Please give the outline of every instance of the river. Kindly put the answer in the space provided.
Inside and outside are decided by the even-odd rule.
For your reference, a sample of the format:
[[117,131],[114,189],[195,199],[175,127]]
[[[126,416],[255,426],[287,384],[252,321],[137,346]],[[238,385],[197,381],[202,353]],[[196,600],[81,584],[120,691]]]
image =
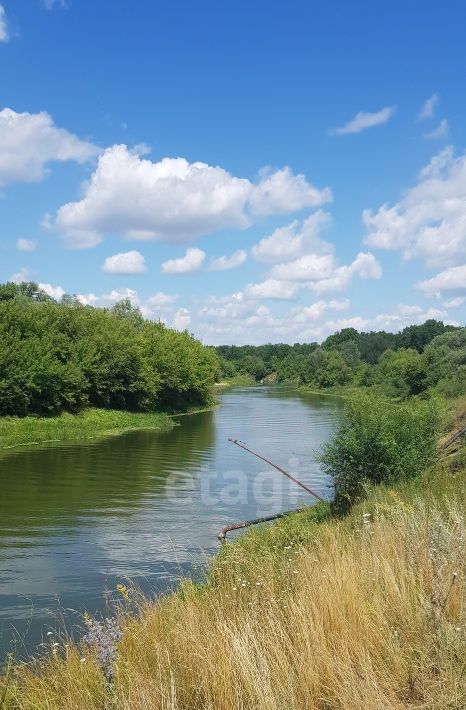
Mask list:
[[227,441],[229,437],[237,438],[289,470],[327,499],[332,491],[314,456],[333,428],[337,416],[338,399],[302,393],[287,387],[239,388],[223,393],[215,410],[177,418],[177,426],[169,433],[139,431],[93,441],[21,448],[0,456],[1,495],[0,503],[0,654],[13,650],[19,657],[35,650],[50,630],[55,634],[80,622],[82,611],[103,612],[116,585],[131,580],[148,593],[160,593],[174,587],[181,576],[198,573],[199,568],[218,547],[217,533],[226,524],[297,507],[313,500],[279,473]]

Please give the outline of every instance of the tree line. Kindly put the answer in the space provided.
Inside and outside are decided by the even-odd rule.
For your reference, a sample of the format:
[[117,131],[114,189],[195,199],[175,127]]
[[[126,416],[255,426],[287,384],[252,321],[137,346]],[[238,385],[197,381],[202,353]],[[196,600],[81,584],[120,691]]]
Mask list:
[[58,303],[33,283],[0,285],[0,415],[54,415],[65,411],[74,413],[89,406],[134,411],[178,411],[206,405],[210,402],[213,384],[218,374],[218,359],[214,350],[203,345],[188,333],[169,329],[159,322],[147,321],[127,299],[110,308],[97,308],[83,305],[71,296]]
[[256,346],[217,346],[222,376],[226,378],[242,374],[250,375],[257,381],[266,379],[324,389],[344,386],[363,387],[375,387],[388,396],[402,399],[425,392],[434,388],[441,394],[453,397],[466,392],[466,328],[454,327],[430,318],[424,324],[409,326],[397,333],[381,332],[359,332],[352,328],[346,328],[330,336],[320,345],[316,343],[288,345],[284,344]]

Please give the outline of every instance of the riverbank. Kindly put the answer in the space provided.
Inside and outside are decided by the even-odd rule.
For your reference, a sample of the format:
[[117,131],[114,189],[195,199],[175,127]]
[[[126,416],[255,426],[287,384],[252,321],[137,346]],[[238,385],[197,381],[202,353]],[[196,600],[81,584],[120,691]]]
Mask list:
[[442,455],[435,467],[409,482],[377,487],[344,518],[332,517],[329,504],[321,504],[284,518],[272,526],[258,528],[220,549],[203,584],[183,582],[178,592],[155,601],[142,598],[136,590],[120,587],[121,603],[116,614],[122,637],[117,643],[110,630],[97,633],[94,648],[51,637],[50,651],[41,662],[10,669],[3,680],[4,706],[8,710],[100,710],[103,706],[123,710],[188,710],[212,707],[224,710],[263,710],[299,707],[341,710],[400,710],[404,708],[463,708],[466,701],[463,679],[466,636],[464,561],[465,557],[466,459],[464,444],[457,442]]
[[117,410],[96,409],[92,408],[75,415],[65,413],[55,417],[0,417],[0,451],[22,446],[52,442],[84,440],[104,436],[114,435],[137,429],[153,429],[157,431],[168,431],[175,425],[171,417],[164,413],[135,413]]
[[248,374],[238,375],[215,383],[214,388],[214,392],[219,391],[231,389],[235,387],[246,386],[255,386],[258,384],[253,376]]

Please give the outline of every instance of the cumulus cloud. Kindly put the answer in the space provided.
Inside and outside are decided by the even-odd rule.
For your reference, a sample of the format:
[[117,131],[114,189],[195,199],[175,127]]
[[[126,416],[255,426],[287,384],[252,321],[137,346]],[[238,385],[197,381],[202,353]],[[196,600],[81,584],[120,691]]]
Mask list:
[[425,101],[422,105],[418,115],[418,121],[422,121],[433,117],[436,108],[439,102],[439,97],[437,93],[435,93]]
[[295,220],[286,226],[276,229],[271,235],[260,240],[251,250],[253,256],[257,261],[265,263],[275,263],[297,258],[305,252],[320,253],[329,253],[333,251],[332,245],[320,239],[320,234],[323,228],[330,223],[330,214],[322,210],[318,210],[302,222]]
[[293,317],[293,322],[299,324],[311,321],[319,321],[327,311],[341,311],[349,309],[350,303],[348,299],[345,299],[340,301],[336,300],[327,301],[321,300],[315,302],[308,306],[296,310],[296,311]]
[[201,162],[191,163],[182,158],[165,158],[156,163],[133,154],[124,144],[109,147],[100,157],[96,169],[89,181],[82,200],[63,205],[58,211],[55,220],[55,227],[73,247],[94,246],[108,232],[117,233],[126,238],[143,240],[158,239],[177,242],[187,241],[223,228],[247,228],[256,218],[274,214],[288,213],[308,207],[318,206],[330,200],[331,194],[328,188],[319,190],[308,183],[303,175],[294,175],[289,168],[260,174],[258,181],[253,183],[247,179],[235,177],[220,167],[214,167]]
[[106,258],[102,267],[102,270],[109,273],[120,274],[132,274],[143,273],[146,269],[145,258],[141,253],[133,249],[132,251],[124,252],[113,255]]
[[0,5],[0,42],[7,42],[9,39],[9,35],[5,11],[3,5]]
[[444,308],[456,308],[461,306],[466,301],[466,297],[457,297],[443,303]]
[[335,257],[331,254],[323,255],[310,253],[289,262],[275,265],[272,269],[271,276],[274,278],[286,281],[299,281],[304,282],[315,281],[330,277],[334,271]]
[[360,252],[350,265],[336,267],[334,271],[329,277],[321,279],[310,285],[311,289],[318,294],[330,292],[341,291],[349,287],[353,279],[357,277],[363,280],[377,280],[381,278],[383,269],[372,253],[366,252]]
[[23,238],[18,238],[16,242],[17,250],[25,252],[34,252],[37,247],[37,242]]
[[373,247],[390,250],[401,250],[404,259],[421,258],[430,266],[446,266],[453,265],[463,258],[466,251],[466,154],[456,157],[451,146],[447,147],[434,157],[422,171],[416,184],[406,192],[401,200],[392,206],[384,204],[374,213],[370,208],[363,211],[363,221],[368,231],[366,243]]
[[178,330],[186,330],[190,326],[191,322],[191,315],[189,310],[185,308],[180,308],[176,313],[173,320],[173,327]]
[[430,279],[419,282],[416,287],[421,290],[427,295],[438,295],[446,292],[454,294],[456,291],[458,294],[466,292],[466,265],[451,267],[437,274]]
[[436,128],[431,131],[424,134],[424,137],[429,140],[438,140],[447,139],[449,132],[449,124],[447,119],[443,119]]
[[73,134],[64,129],[56,127],[51,116],[46,111],[34,114],[28,113],[18,113],[6,107],[0,113],[0,185],[4,185],[14,182],[32,182],[41,180],[45,174],[47,164],[54,161],[76,161],[81,164],[98,153],[99,149],[91,143],[80,139]]
[[349,121],[343,126],[332,130],[331,133],[338,135],[354,134],[359,133],[369,128],[384,124],[388,122],[394,114],[396,110],[396,106],[388,106],[376,112],[366,112],[362,111],[357,113],[355,117]]
[[246,261],[247,257],[246,251],[242,250],[238,250],[228,257],[227,256],[223,256],[216,258],[211,259],[209,266],[209,271],[223,271],[232,269],[240,266]]
[[269,278],[264,281],[259,283],[247,285],[244,291],[244,297],[252,299],[291,300],[295,298],[298,290],[296,286],[287,282],[271,278]]
[[18,283],[30,281],[31,277],[31,270],[27,267],[22,267],[18,271],[14,273],[10,276],[9,281],[16,283]]
[[60,286],[54,286],[50,284],[44,283],[39,283],[38,286],[44,291],[52,298],[58,301],[65,295],[65,290]]
[[308,207],[314,207],[333,200],[329,187],[319,190],[307,182],[303,174],[294,175],[289,167],[275,171],[268,169],[260,171],[260,179],[257,185],[253,185],[249,197],[250,208],[253,214],[263,216],[292,213]]
[[272,268],[271,277],[286,282],[296,282],[308,287],[316,293],[322,293],[343,290],[349,286],[354,278],[358,277],[364,280],[375,280],[380,278],[382,274],[382,269],[379,263],[371,253],[360,252],[350,265],[338,266],[334,254],[308,254],[286,263],[276,265]]
[[157,292],[152,296],[147,299],[147,303],[155,308],[161,309],[165,309],[171,307],[178,298],[178,294],[167,294],[163,292]]
[[182,257],[168,260],[162,263],[161,268],[164,273],[175,274],[185,274],[197,271],[201,268],[206,256],[205,252],[197,248],[188,248],[184,256]]

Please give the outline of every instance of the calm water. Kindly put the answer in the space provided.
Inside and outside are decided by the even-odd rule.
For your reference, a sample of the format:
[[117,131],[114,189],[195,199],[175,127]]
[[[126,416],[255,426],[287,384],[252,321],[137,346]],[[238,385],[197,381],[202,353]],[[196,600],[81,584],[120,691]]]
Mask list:
[[106,590],[114,590],[117,583],[131,579],[148,592],[161,592],[174,585],[180,576],[194,571],[218,547],[217,534],[225,524],[293,508],[310,501],[309,496],[263,463],[227,441],[228,437],[238,438],[291,471],[325,497],[332,495],[328,483],[315,460],[315,452],[330,433],[337,415],[337,402],[332,398],[300,394],[291,389],[275,387],[240,388],[221,395],[221,405],[213,411],[177,418],[179,425],[169,433],[136,432],[83,444],[68,444],[24,448],[0,457],[1,494],[0,501],[0,650],[3,655],[13,643],[18,654],[35,649],[48,630],[79,623],[82,610],[93,612],[105,609]]

